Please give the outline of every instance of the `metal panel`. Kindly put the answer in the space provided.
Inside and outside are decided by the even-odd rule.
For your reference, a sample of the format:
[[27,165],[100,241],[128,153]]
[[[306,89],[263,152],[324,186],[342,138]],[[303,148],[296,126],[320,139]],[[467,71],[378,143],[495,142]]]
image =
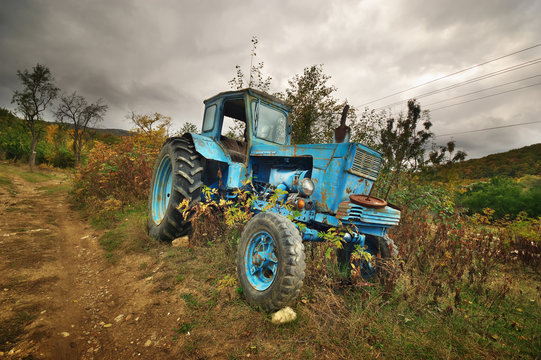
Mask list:
[[227,188],[239,188],[243,186],[243,182],[246,177],[246,165],[239,163],[231,163],[228,170],[227,183]]
[[398,225],[400,218],[400,211],[387,206],[384,208],[379,209],[369,208],[354,204],[350,202],[342,202],[339,206],[336,216],[342,221],[350,222],[354,223],[359,222],[389,226],[393,226]]
[[231,163],[231,159],[228,153],[224,150],[222,146],[213,139],[202,135],[191,133],[192,138],[197,152],[207,159],[215,160],[227,163]]

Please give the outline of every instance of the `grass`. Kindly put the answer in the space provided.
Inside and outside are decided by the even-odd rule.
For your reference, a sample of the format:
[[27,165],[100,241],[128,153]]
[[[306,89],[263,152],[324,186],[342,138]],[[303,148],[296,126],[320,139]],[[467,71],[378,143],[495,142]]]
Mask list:
[[6,188],[10,194],[11,195],[13,196],[17,194],[15,187],[10,178],[5,175],[0,175],[0,187]]
[[[27,164],[22,165],[17,165],[2,163],[0,163],[0,172],[5,174],[8,173],[16,175],[24,179],[25,181],[33,183],[38,183],[54,179],[64,178],[64,174],[60,173],[58,169],[55,169],[55,171],[44,171],[36,167],[34,172],[30,171]],[[1,176],[4,178],[6,176]]]
[[24,333],[24,327],[36,318],[38,311],[37,307],[32,306],[30,307],[25,307],[21,308],[10,318],[0,322],[0,351],[6,352],[10,350],[16,342],[17,338]]
[[37,190],[41,191],[46,195],[52,195],[60,193],[67,193],[71,188],[71,186],[67,184],[59,184],[61,185],[56,185],[44,186],[38,187]]
[[124,241],[125,237],[124,233],[119,229],[108,230],[99,240],[99,243],[105,251],[106,253],[105,255],[110,262],[115,263],[117,259],[116,250],[121,246]]
[[[224,234],[208,244],[208,238],[200,239],[192,246],[175,248],[148,238],[146,234],[146,210],[143,203],[115,215],[119,222],[100,239],[108,257],[116,259],[135,251],[147,254],[153,259],[141,264],[139,270],[147,277],[151,276],[156,292],[164,292],[178,299],[185,312],[183,319],[171,332],[172,341],[185,340],[177,355],[181,357],[204,357],[205,351],[220,349],[217,357],[232,358],[244,358],[248,355],[263,358],[374,358],[397,359],[479,358],[483,359],[504,358],[539,358],[541,354],[541,327],[538,323],[541,316],[541,296],[538,290],[541,282],[541,276],[537,270],[513,264],[500,264],[490,272],[486,287],[481,292],[474,286],[461,286],[460,299],[456,300],[451,292],[440,296],[437,303],[432,302],[433,293],[412,294],[411,279],[404,275],[399,278],[393,292],[389,296],[379,284],[361,287],[344,285],[337,281],[338,269],[323,279],[319,274],[322,255],[325,251],[315,244],[307,254],[307,276],[299,298],[293,306],[297,314],[297,321],[280,326],[271,325],[269,315],[247,306],[236,281],[235,256],[237,237]],[[156,272],[148,273],[148,268],[160,268]]]
[[25,180],[32,183],[37,183],[53,179],[57,177],[57,176],[52,173],[38,172],[21,171],[17,174],[20,176]]
[[[91,224],[97,229],[106,229],[107,231],[99,238],[99,243],[106,252],[106,256],[110,262],[115,263],[122,253],[137,252],[143,252],[148,251],[152,247],[156,248],[158,244],[150,239],[146,232],[146,204],[140,203],[122,210],[117,210],[104,213],[95,216],[90,219]],[[143,263],[139,267],[144,270],[149,264]]]

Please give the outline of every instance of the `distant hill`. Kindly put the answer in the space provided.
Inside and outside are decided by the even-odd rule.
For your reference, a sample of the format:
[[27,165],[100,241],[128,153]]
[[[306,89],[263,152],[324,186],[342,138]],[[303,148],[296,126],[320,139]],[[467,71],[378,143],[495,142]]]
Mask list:
[[122,136],[128,136],[131,134],[130,131],[122,129],[113,129],[93,128],[89,128],[88,130],[94,133],[103,135],[107,134],[119,137]]
[[459,163],[454,164],[452,168],[456,171],[461,178],[468,179],[490,178],[495,176],[520,177],[527,175],[541,175],[541,143],[511,150],[503,153],[492,154],[478,159],[472,159]]

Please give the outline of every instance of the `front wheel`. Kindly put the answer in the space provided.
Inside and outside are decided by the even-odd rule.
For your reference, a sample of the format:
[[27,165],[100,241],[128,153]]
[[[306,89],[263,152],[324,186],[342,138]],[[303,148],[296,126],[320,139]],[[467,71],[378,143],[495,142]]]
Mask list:
[[248,222],[243,231],[240,238],[237,256],[237,269],[239,281],[246,299],[251,305],[261,307],[265,312],[281,308],[297,296],[302,286],[305,273],[305,255],[301,237],[296,227],[287,217],[274,213],[259,213]]

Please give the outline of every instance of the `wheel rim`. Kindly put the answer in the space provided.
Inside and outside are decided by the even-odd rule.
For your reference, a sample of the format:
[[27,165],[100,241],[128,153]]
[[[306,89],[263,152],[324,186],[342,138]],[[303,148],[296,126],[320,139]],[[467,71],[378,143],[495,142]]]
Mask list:
[[276,243],[271,235],[265,231],[261,231],[252,236],[248,244],[245,256],[245,269],[248,280],[251,286],[260,291],[265,290],[270,287],[276,277],[278,261],[276,254]]
[[172,184],[172,164],[169,156],[165,155],[161,161],[156,172],[152,195],[152,219],[156,224],[160,224],[165,216],[166,211],[170,201]]

